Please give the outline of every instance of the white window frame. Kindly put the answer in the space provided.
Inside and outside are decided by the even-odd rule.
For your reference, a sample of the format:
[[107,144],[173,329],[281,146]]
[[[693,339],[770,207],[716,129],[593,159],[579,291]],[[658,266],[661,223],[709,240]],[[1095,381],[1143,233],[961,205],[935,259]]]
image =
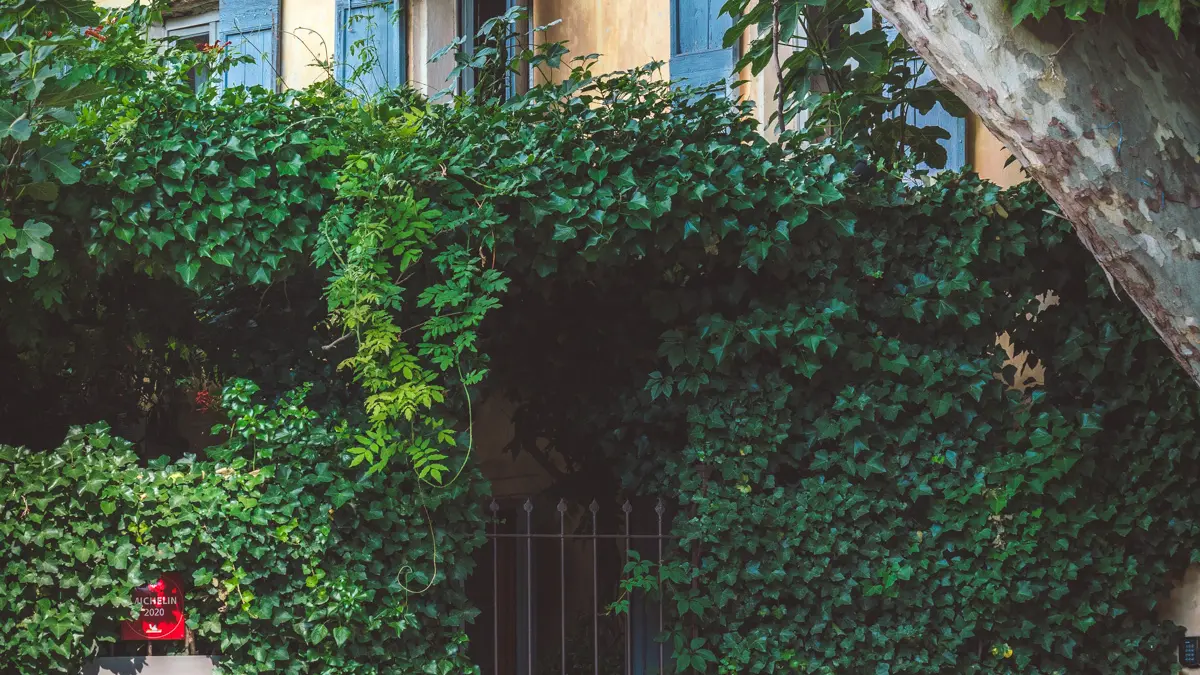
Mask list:
[[[219,18],[219,10],[213,10],[206,12],[185,16],[166,18],[162,23],[151,26],[149,30],[149,37],[153,39],[161,39],[176,38],[189,39],[204,37],[207,44],[216,44],[218,40]],[[197,72],[196,83],[198,88],[205,80],[206,74],[202,72]]]
[[218,33],[219,11],[214,10],[207,12],[186,16],[166,18],[162,24],[152,26],[150,30],[150,37],[155,38],[179,37],[186,38],[207,35],[209,44],[216,44]]

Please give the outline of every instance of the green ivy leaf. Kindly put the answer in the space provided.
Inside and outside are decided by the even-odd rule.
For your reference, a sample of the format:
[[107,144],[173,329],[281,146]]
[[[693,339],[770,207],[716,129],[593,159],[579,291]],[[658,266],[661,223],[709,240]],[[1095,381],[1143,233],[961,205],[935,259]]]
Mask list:
[[1178,39],[1182,21],[1181,0],[1139,0],[1137,16],[1141,17],[1151,14],[1158,13]]
[[176,272],[178,273],[183,283],[190,286],[195,279],[200,269],[200,261],[190,260],[178,263],[175,267]]
[[562,224],[556,224],[554,227],[554,231],[552,239],[555,241],[568,241],[575,238],[577,234],[576,229]]
[[186,173],[187,168],[187,164],[182,157],[178,157],[169,164],[160,167],[160,172],[166,176],[180,181]]
[[1016,0],[1012,7],[1013,23],[1014,28],[1027,18],[1031,17],[1036,20],[1040,20],[1046,16],[1050,9],[1050,0]]

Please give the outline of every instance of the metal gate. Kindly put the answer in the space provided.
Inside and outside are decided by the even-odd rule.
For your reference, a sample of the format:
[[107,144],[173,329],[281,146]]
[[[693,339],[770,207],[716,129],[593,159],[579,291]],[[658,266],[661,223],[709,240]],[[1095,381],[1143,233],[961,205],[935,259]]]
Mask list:
[[[478,636],[472,641],[477,657],[491,656],[490,670],[482,657],[479,662],[487,675],[573,675],[587,673],[608,675],[644,675],[667,672],[669,652],[660,638],[664,628],[663,604],[639,592],[630,598],[629,611],[616,618],[603,601],[611,598],[631,550],[639,550],[641,558],[661,563],[671,536],[665,533],[667,508],[661,498],[637,512],[629,499],[606,514],[595,499],[586,508],[560,499],[552,511],[535,511],[534,499],[528,498],[504,510],[495,499],[489,504],[488,545],[491,562],[491,636]],[[572,641],[568,628],[568,607],[575,608],[574,618],[584,618],[583,610],[590,614],[590,659],[585,659],[577,650],[568,664]],[[614,663],[614,641],[603,647],[602,624],[610,628],[618,622],[623,644],[623,664]],[[557,656],[553,644],[536,639],[556,619]],[[490,649],[478,644],[478,637],[491,638]]]

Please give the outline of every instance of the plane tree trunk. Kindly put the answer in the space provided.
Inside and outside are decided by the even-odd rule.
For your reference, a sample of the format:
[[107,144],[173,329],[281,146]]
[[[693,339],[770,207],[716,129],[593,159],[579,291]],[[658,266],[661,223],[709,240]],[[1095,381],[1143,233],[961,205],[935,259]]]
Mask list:
[[939,79],[968,105],[1050,195],[1110,277],[1141,310],[1192,378],[1200,384],[1200,61],[1190,40],[1176,38],[1158,18],[1132,19],[1109,3],[1110,13],[1078,23],[1052,17],[1015,27],[1001,0],[870,0],[929,64]]

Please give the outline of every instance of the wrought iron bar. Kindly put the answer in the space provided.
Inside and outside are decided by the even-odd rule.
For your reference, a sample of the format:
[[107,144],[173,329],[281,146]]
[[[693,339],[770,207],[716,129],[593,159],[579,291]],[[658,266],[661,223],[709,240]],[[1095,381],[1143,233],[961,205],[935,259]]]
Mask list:
[[[527,656],[528,666],[527,675],[534,675],[533,660],[534,662],[533,645],[534,621],[532,581],[533,553],[532,546],[533,539],[531,536],[527,541],[526,580],[527,624],[526,628],[527,636]],[[526,533],[532,533],[532,518],[533,504],[531,498],[527,498],[524,507],[526,514]]]
[[595,536],[598,532],[597,518],[599,509],[599,504],[594,498],[589,507],[592,517],[592,524],[593,580],[593,617],[594,675],[599,675],[599,641],[598,620],[599,614],[598,591],[598,551],[599,539]]
[[[562,537],[568,540],[575,539],[589,540],[596,539],[644,540],[655,540],[660,538],[657,535],[649,534],[602,534],[594,536],[588,535],[567,534]],[[536,533],[530,535],[515,533],[499,533],[492,536],[499,538],[536,539],[560,539],[560,534]],[[675,539],[680,536],[667,535],[663,535],[664,539]]]
[[658,650],[658,675],[662,675],[664,671],[664,644],[662,640],[664,631],[663,610],[665,595],[663,590],[662,575],[663,551],[663,516],[665,512],[665,505],[660,497],[656,502],[655,511],[657,517],[658,553],[658,633],[655,639],[659,641]]
[[[653,534],[635,534],[632,514],[634,507],[629,499],[619,506],[625,523],[621,533],[599,533],[599,502],[594,498],[587,508],[591,515],[591,533],[571,534],[566,531],[566,515],[570,508],[565,498],[558,501],[559,533],[535,533],[533,521],[534,500],[530,496],[520,505],[525,514],[524,527],[515,532],[501,532],[501,507],[494,498],[488,506],[493,522],[487,532],[492,541],[493,675],[499,675],[515,665],[515,675],[534,675],[538,662],[537,641],[534,634],[538,627],[539,607],[535,605],[534,567],[536,554],[545,558],[548,550],[535,552],[534,539],[559,539],[560,625],[560,672],[564,675],[568,672],[567,664],[568,634],[566,603],[567,587],[566,544],[567,540],[591,540],[592,566],[592,593],[593,673],[600,675],[601,634],[599,625],[601,616],[599,546],[605,541],[624,540],[625,560],[614,570],[605,569],[605,584],[610,583],[609,574],[615,573],[615,582],[620,582],[636,541],[654,540],[656,546],[647,553],[658,557],[659,592],[657,613],[658,673],[665,672],[666,662],[665,643],[661,640],[665,629],[665,613],[662,590],[665,542],[680,539],[668,533],[665,504],[661,498],[655,502],[656,528]],[[510,595],[501,594],[500,577],[510,578],[500,573],[501,560],[515,553],[519,557],[523,553],[525,592],[512,594],[512,598],[527,603],[524,613],[517,610],[518,624],[515,644],[527,649],[526,659],[521,659],[519,654],[501,656],[500,618],[503,612],[501,606]],[[636,660],[640,667],[650,665],[651,656],[648,647],[635,658],[633,634],[635,609],[639,607],[637,622],[639,626],[649,624],[650,613],[645,605],[651,594],[641,591],[628,593],[629,608],[624,617],[614,616],[624,634],[624,675],[633,675]],[[511,553],[500,554],[500,539],[524,539],[524,548],[516,541]],[[522,572],[518,566],[512,578],[521,580]],[[639,627],[639,645],[645,636]],[[544,641],[543,648],[548,648],[552,641]],[[527,631],[523,637],[518,631],[522,628]],[[525,626],[520,625],[520,618],[525,618]]]
[[493,675],[499,675],[500,671],[499,662],[499,610],[498,557],[499,538],[494,536],[498,533],[499,522],[498,518],[499,504],[493,499],[489,507],[492,517],[493,541],[492,540],[493,559],[493,642],[494,668]]
[[562,675],[566,675],[566,653],[567,649],[566,628],[566,606],[565,597],[566,593],[565,574],[565,517],[567,506],[565,499],[560,499],[557,509],[560,517],[560,625],[561,647],[561,669]]
[[[632,596],[629,608],[626,614],[624,625],[625,639],[625,671],[626,675],[632,675],[631,633],[632,605]],[[622,571],[621,575],[623,576],[624,563],[629,560],[630,544],[631,524],[630,515],[633,507],[627,499],[622,506],[622,511],[624,512],[626,537],[625,542],[625,560],[622,564]]]

